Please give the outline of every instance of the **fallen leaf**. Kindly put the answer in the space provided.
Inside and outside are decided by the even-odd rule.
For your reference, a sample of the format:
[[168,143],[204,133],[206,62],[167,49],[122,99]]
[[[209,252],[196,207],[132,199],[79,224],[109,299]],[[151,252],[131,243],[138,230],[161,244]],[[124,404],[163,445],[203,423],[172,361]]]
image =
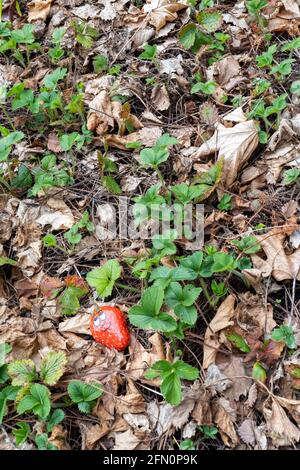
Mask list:
[[176,20],[178,16],[177,12],[188,7],[186,4],[178,2],[173,2],[169,0],[148,0],[143,9],[144,12],[149,14],[149,23],[155,27],[157,32],[165,26],[167,22],[171,22]]
[[50,11],[51,3],[52,5],[52,0],[35,0],[28,3],[28,8],[29,12],[28,17],[28,21],[31,22],[38,19],[45,21]]
[[294,224],[293,224],[271,229],[268,233],[257,237],[258,240],[265,254],[267,259],[263,259],[257,255],[252,255],[253,266],[261,272],[263,277],[266,277],[271,275],[278,281],[295,278],[300,279],[300,275],[299,271],[300,267],[300,249],[295,250],[293,254],[287,255],[283,245],[286,235],[291,234],[298,226]]
[[89,329],[90,321],[90,315],[88,314],[77,314],[77,315],[64,321],[59,324],[59,331],[62,332],[69,332],[81,334],[86,334],[90,335],[90,327]]
[[258,353],[258,359],[263,362],[269,365],[276,363],[280,357],[282,352],[283,351],[285,347],[285,343],[282,341],[275,341],[271,339],[270,339],[264,349]]
[[268,431],[271,438],[273,442],[276,447],[284,446],[288,446],[300,440],[300,432],[298,428],[291,422],[286,413],[282,407],[275,398],[272,401],[271,408],[269,408],[265,405],[263,409],[263,413],[266,421]]
[[71,210],[63,200],[54,198],[49,198],[45,206],[43,206],[43,214],[35,221],[42,226],[51,225],[53,231],[64,229],[69,229],[74,225],[75,221],[74,217]]
[[258,132],[254,120],[241,122],[230,128],[227,128],[219,123],[216,125],[216,129],[212,138],[202,144],[191,156],[192,161],[196,161],[205,156],[218,152],[218,159],[224,158],[224,163],[222,176],[221,180],[226,188],[230,187],[236,179],[239,171],[250,157],[258,144]]
[[215,362],[215,359],[220,346],[220,343],[216,333],[234,324],[232,320],[234,315],[234,310],[235,298],[230,294],[222,303],[219,307],[214,317],[207,328],[205,334],[204,344],[203,351],[203,368],[206,369]]
[[242,423],[238,428],[238,434],[244,443],[254,445],[256,441],[254,431],[254,427],[255,425],[253,420],[251,419],[247,419],[242,422]]
[[151,98],[153,105],[156,110],[163,111],[167,110],[170,106],[170,101],[167,89],[166,89],[165,85],[158,85],[154,87],[152,91]]
[[214,404],[214,422],[218,428],[223,441],[226,446],[231,447],[235,447],[238,442],[238,437],[235,430],[233,423],[232,417],[231,417],[229,412],[225,410],[225,408],[221,405],[220,400]]

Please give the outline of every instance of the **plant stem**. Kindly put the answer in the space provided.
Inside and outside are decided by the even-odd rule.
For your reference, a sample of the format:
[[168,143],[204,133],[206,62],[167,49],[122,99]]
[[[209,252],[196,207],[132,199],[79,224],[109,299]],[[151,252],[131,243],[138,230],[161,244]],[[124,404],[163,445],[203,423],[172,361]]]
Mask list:
[[134,293],[139,293],[140,295],[141,291],[141,290],[134,287],[130,286],[117,282],[116,285],[117,286],[123,289],[129,290],[130,291]]
[[208,291],[206,283],[202,277],[201,276],[199,280],[203,291],[203,293],[211,308],[215,309],[215,304]]
[[16,129],[11,119],[6,110],[4,105],[1,105],[1,109],[3,113],[10,125],[13,131],[16,131]]

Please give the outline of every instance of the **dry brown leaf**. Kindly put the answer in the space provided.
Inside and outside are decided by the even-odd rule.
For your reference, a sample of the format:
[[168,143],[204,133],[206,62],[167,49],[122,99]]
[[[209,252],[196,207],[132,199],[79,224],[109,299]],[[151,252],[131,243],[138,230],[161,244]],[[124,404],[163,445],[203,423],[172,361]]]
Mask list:
[[59,153],[63,151],[60,145],[59,139],[57,134],[55,133],[50,133],[48,137],[47,146],[48,150],[50,150],[55,153]]
[[209,367],[209,365],[214,363],[220,344],[217,334],[220,331],[228,327],[233,325],[233,322],[235,298],[230,294],[222,303],[219,307],[214,317],[207,328],[205,334],[203,353],[203,366],[205,369]]
[[43,19],[41,20],[45,21],[50,11],[51,3],[52,5],[52,0],[35,0],[28,3],[28,8],[29,12],[28,17],[28,21],[31,22],[38,19]]
[[48,440],[57,447],[58,450],[70,450],[70,447],[67,441],[68,435],[68,433],[66,429],[65,431],[61,425],[55,425],[51,432],[51,435]]
[[251,408],[253,407],[257,399],[258,395],[257,387],[256,383],[253,383],[250,388],[249,391],[248,397],[246,402],[245,403]]
[[224,393],[224,397],[233,398],[238,402],[241,396],[247,397],[252,381],[252,379],[242,378],[242,377],[247,375],[245,369],[243,358],[232,355],[227,363],[223,364],[218,364],[221,372],[229,379],[230,379],[231,385]]
[[[159,333],[155,333],[149,338],[149,342],[153,345],[151,350],[146,350],[139,341],[135,338],[133,334],[131,336],[131,343],[129,349],[131,356],[127,362],[126,369],[132,379],[142,379],[146,370],[157,361],[166,359],[162,339]],[[147,383],[158,386],[160,383],[160,379],[157,379],[149,381],[144,379]]]
[[99,424],[94,425],[89,423],[85,423],[80,420],[78,424],[80,428],[82,440],[82,445],[81,450],[90,450],[94,448],[96,443],[103,437],[110,432],[111,426],[106,422]]
[[198,425],[212,425],[212,415],[210,401],[211,397],[209,391],[204,389],[205,390],[201,390],[201,393],[200,397],[196,403],[191,416],[195,420]]
[[254,427],[255,425],[253,420],[251,419],[247,419],[242,422],[242,423],[238,428],[237,430],[240,437],[244,443],[254,445],[256,441],[254,431]]
[[77,315],[64,321],[59,324],[59,328],[58,328],[60,332],[69,332],[81,334],[90,334],[90,315],[88,314],[77,314]]
[[283,245],[286,235],[293,233],[297,227],[296,223],[278,228],[272,229],[266,234],[257,237],[267,258],[266,260],[263,259],[256,254],[252,256],[253,267],[261,271],[263,277],[267,277],[271,275],[278,281],[295,278],[300,279],[300,249],[298,249],[291,254],[287,256]]
[[69,229],[75,224],[75,220],[71,210],[63,200],[55,198],[48,198],[46,205],[42,207],[42,215],[35,221],[43,226],[47,225],[51,225],[53,230]]
[[269,334],[277,325],[273,318],[273,308],[271,304],[266,304],[262,300],[260,296],[254,295],[249,292],[244,293],[239,296],[239,302],[236,308],[235,313],[238,320],[243,323],[249,328],[251,326],[260,328],[262,333]]
[[167,110],[170,106],[170,101],[167,89],[166,89],[165,85],[158,85],[153,88],[151,96],[152,103],[155,109],[159,111],[163,111]]
[[225,410],[225,408],[221,405],[220,400],[214,404],[214,421],[219,430],[220,434],[225,445],[231,447],[235,447],[238,443],[238,438],[234,427],[232,418],[229,412]]
[[125,413],[141,413],[145,412],[146,407],[146,403],[143,397],[135,386],[132,380],[128,379],[128,384],[127,391],[126,395],[115,397],[116,404],[115,405],[116,410],[119,415],[123,415]]
[[147,4],[143,6],[143,11],[149,14],[149,23],[155,27],[157,32],[165,26],[167,22],[171,22],[176,20],[178,16],[177,12],[188,7],[186,4],[174,1],[168,0],[147,0]]
[[300,439],[300,432],[298,428],[291,422],[286,413],[275,397],[272,400],[271,409],[264,406],[263,411],[270,437],[271,437],[273,442],[276,447],[287,446],[299,441]]
[[282,352],[283,351],[285,347],[285,343],[282,341],[275,341],[271,339],[267,342],[269,343],[264,347],[263,351],[259,351],[258,354],[258,359],[263,362],[269,365],[276,363],[280,357]]
[[249,121],[241,122],[230,128],[227,128],[218,122],[214,135],[209,140],[205,142],[191,155],[191,159],[195,161],[205,156],[218,152],[218,159],[224,158],[224,163],[221,181],[222,181],[226,188],[230,187],[236,179],[239,171],[251,156],[258,144],[258,133],[255,121],[251,120]]
[[148,434],[144,432],[139,432],[133,433],[132,429],[128,429],[127,431],[119,433],[116,432],[114,433],[115,443],[113,450],[122,450],[127,449],[125,450],[142,449],[149,449],[149,444],[150,438]]
[[[158,436],[172,431],[172,430],[181,428],[185,425],[189,418],[189,416],[195,405],[195,402],[198,397],[189,397],[187,393],[184,397],[180,405],[174,407],[167,403],[159,404],[153,401],[148,404],[147,409],[147,413],[149,417],[151,424],[152,429],[155,429]],[[199,392],[197,394],[199,397]]]

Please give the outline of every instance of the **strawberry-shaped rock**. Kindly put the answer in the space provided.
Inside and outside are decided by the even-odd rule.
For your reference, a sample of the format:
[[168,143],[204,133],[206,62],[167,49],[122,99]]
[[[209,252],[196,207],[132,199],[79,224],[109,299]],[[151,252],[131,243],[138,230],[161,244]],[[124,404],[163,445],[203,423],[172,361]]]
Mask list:
[[120,351],[125,349],[128,345],[130,341],[130,335],[127,326],[125,317],[123,313],[119,308],[110,306],[104,306],[95,309],[90,321],[90,327],[91,333],[95,341],[110,349],[114,348]]

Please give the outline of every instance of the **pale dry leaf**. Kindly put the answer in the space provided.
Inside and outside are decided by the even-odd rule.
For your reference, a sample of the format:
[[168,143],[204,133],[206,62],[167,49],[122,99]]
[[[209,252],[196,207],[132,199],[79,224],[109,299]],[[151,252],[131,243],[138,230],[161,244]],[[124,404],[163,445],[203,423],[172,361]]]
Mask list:
[[185,425],[183,429],[182,435],[183,439],[187,439],[191,438],[196,434],[197,430],[197,426],[196,422],[192,421],[191,421]]
[[299,3],[297,0],[282,0],[282,4],[284,5],[286,11],[292,13],[294,18],[300,18],[300,14]]
[[80,6],[72,9],[72,13],[77,17],[83,20],[94,19],[98,17],[99,17],[99,9],[95,8],[95,6],[90,4],[84,4]]
[[258,396],[257,386],[256,383],[253,383],[250,388],[249,390],[248,397],[245,403],[246,404],[251,408],[254,406]]
[[172,22],[176,20],[178,16],[177,12],[184,9],[188,7],[186,4],[174,1],[168,0],[150,0],[144,5],[143,10],[144,12],[149,14],[149,23],[155,27],[157,32],[165,26],[167,22]]
[[124,414],[123,415],[123,419],[134,429],[132,430],[137,429],[146,432],[150,432],[150,425],[148,417],[144,414],[138,414],[126,413]]
[[29,12],[28,17],[28,21],[31,22],[35,20],[41,19],[41,20],[45,21],[50,11],[51,3],[52,5],[52,0],[35,0],[29,3],[28,4],[28,10]]
[[165,74],[170,75],[174,73],[181,75],[185,72],[184,71],[182,67],[183,58],[181,54],[178,54],[178,56],[173,58],[161,60],[159,63],[159,70],[160,74]]
[[296,426],[291,422],[286,413],[275,397],[272,400],[271,408],[270,409],[265,406],[263,410],[269,434],[273,442],[276,447],[284,446],[288,446],[300,440],[300,432],[297,426]]
[[58,328],[60,332],[69,332],[81,334],[90,334],[90,315],[88,314],[77,314],[77,315],[64,321],[59,324],[59,328]]
[[205,381],[205,385],[213,390],[214,390],[220,393],[224,391],[229,387],[231,386],[231,383],[226,376],[221,372],[219,368],[216,364],[213,363],[208,366]]
[[227,128],[218,122],[214,135],[207,141],[202,144],[191,156],[192,160],[196,161],[205,156],[218,152],[218,159],[224,158],[224,163],[222,175],[222,183],[228,188],[233,184],[237,177],[239,171],[248,160],[258,145],[258,133],[255,121],[251,120],[249,121],[241,122],[230,128]]
[[206,369],[215,362],[215,360],[220,344],[217,334],[220,331],[228,327],[233,325],[233,322],[235,298],[230,294],[222,303],[219,307],[214,317],[207,328],[205,334],[204,344],[203,351],[203,367]]
[[46,205],[42,207],[42,215],[35,221],[42,226],[51,225],[53,231],[54,230],[69,229],[74,225],[75,221],[74,217],[71,210],[67,205],[62,199],[52,198],[48,198]]
[[115,1],[113,0],[103,0],[100,2],[104,5],[104,9],[103,9],[100,14],[100,18],[105,21],[110,21],[117,17],[117,12],[115,7],[112,3]]
[[149,417],[151,424],[152,428],[156,430],[156,433],[160,436],[165,433],[170,432],[175,429],[181,428],[188,422],[189,416],[195,405],[195,398],[184,397],[180,405],[174,407],[167,403],[158,404],[153,401],[148,404],[147,409],[147,413]]
[[300,279],[300,249],[295,250],[293,254],[287,255],[283,245],[286,235],[291,234],[297,226],[294,223],[289,226],[272,229],[266,234],[257,237],[267,258],[266,261],[257,255],[252,255],[253,266],[261,271],[263,277],[267,277],[271,274],[277,281],[282,281],[288,279],[293,279],[295,278]]
[[241,438],[243,442],[247,444],[254,445],[256,441],[254,431],[254,427],[255,425],[252,419],[247,419],[242,422],[242,423],[237,429],[239,437]]
[[223,119],[223,120],[233,122],[240,123],[238,122],[243,122],[247,121],[247,118],[243,111],[242,107],[237,107],[239,108],[236,108],[232,111],[224,116]]
[[168,92],[165,86],[166,85],[158,85],[153,88],[151,96],[152,103],[155,109],[159,111],[163,111],[167,110],[170,106],[170,101]]
[[16,257],[18,262],[18,266],[22,271],[23,274],[30,277],[36,272],[39,267],[39,263],[42,256],[41,252],[42,244],[41,240],[33,242],[26,246],[25,250],[20,250],[16,253]]
[[127,451],[136,449],[139,445],[141,441],[140,440],[133,432],[130,428],[127,431],[119,433],[118,432],[114,433],[115,443],[114,447],[113,448],[114,451],[119,450],[124,450],[126,449]]

